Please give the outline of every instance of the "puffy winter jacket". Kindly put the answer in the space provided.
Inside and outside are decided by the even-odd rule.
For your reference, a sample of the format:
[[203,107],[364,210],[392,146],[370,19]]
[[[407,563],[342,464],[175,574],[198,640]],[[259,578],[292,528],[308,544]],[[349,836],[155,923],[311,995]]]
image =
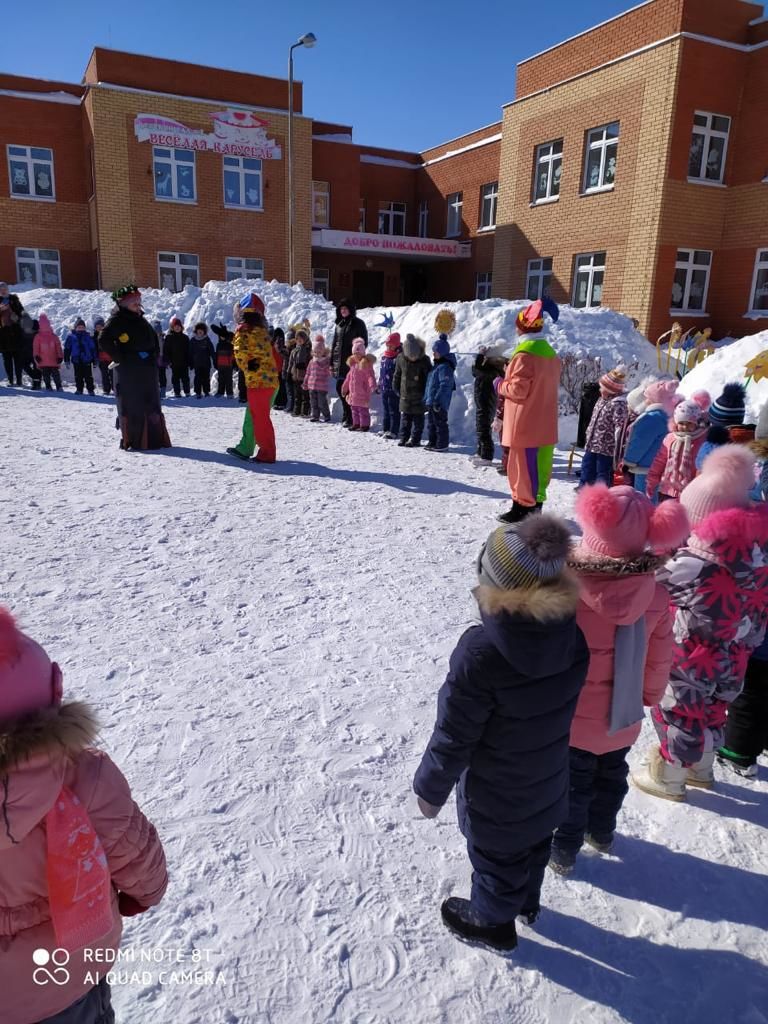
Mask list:
[[234,352],[237,366],[245,375],[247,389],[267,388],[274,391],[280,382],[272,346],[266,329],[257,326],[251,327],[245,324],[238,325],[234,338]]
[[[639,736],[644,706],[652,706],[660,700],[668,681],[673,649],[672,619],[667,591],[655,578],[654,573],[664,561],[648,554],[631,560],[595,556],[577,547],[570,565],[579,579],[580,591],[577,620],[589,647],[590,661],[586,682],[579,698],[571,730],[571,746],[598,754],[631,746]],[[611,733],[612,706],[618,712],[621,706],[633,708],[638,716],[635,724],[628,724]],[[617,661],[617,636],[622,629],[627,643],[620,642]]]
[[658,492],[677,498],[685,487],[696,475],[696,459],[707,433],[706,427],[701,427],[691,433],[674,431],[667,434],[660,447],[647,475],[646,483],[648,496],[653,497],[658,486]]
[[558,437],[558,404],[561,363],[547,340],[523,335],[507,366],[504,377],[498,388],[498,394],[505,398],[502,434],[502,444],[507,447],[516,448],[536,447],[556,444]]
[[587,430],[585,450],[591,452],[607,456],[615,460],[617,452],[619,438],[629,414],[625,394],[605,398],[601,395],[596,404]]
[[105,351],[109,352],[118,364],[135,364],[156,365],[159,352],[159,340],[154,329],[141,313],[137,313],[119,306],[109,319],[100,338],[100,344]]
[[427,408],[438,406],[447,411],[449,407],[453,393],[456,387],[455,382],[456,356],[452,353],[448,354],[436,362],[427,379],[424,397],[424,401]]
[[128,783],[108,755],[91,747],[98,728],[87,705],[72,703],[31,716],[16,725],[0,727],[0,775],[6,779],[3,800],[4,825],[0,831],[0,986],[3,1024],[28,1024],[61,1012],[86,993],[85,976],[95,965],[83,961],[82,951],[71,954],[66,968],[70,975],[65,984],[34,984],[32,952],[37,949],[53,950],[57,947],[48,900],[45,818],[65,785],[82,803],[103,846],[114,888],[112,894],[113,928],[94,947],[114,951],[119,945],[122,927],[117,905],[117,890],[124,892],[145,908],[160,903],[168,882],[162,846],[155,830],[132,799]]
[[73,331],[68,335],[64,347],[64,360],[76,364],[87,364],[96,362],[97,356],[97,348],[94,339],[85,331],[81,332]]
[[303,383],[304,389],[308,390],[328,392],[331,377],[330,364],[330,354],[323,357],[313,356],[310,361],[307,370]]
[[632,472],[647,473],[668,432],[669,417],[661,405],[655,404],[649,406],[635,421],[632,425],[623,459],[624,462]]
[[[356,314],[356,307],[348,300],[343,300],[337,307],[336,323],[331,351],[331,364],[332,374],[337,378],[343,377],[347,371],[349,358],[352,352],[352,343],[357,338],[362,338],[365,342],[369,341],[366,325]],[[341,318],[340,310],[344,307],[348,308],[350,315],[346,318]]]
[[53,332],[47,315],[41,314],[39,318],[39,325],[40,329],[35,336],[33,344],[33,356],[36,363],[40,368],[56,368],[63,362],[63,351],[61,343],[57,335]]
[[397,358],[393,381],[393,388],[400,398],[400,411],[406,414],[417,415],[425,413],[424,396],[427,379],[432,368],[431,360],[424,352],[424,342],[409,336],[403,344],[403,350]]
[[381,360],[379,379],[379,387],[382,394],[390,392],[394,390],[393,380],[397,361],[397,356],[388,356],[384,355]]
[[474,378],[474,396],[476,408],[488,408],[494,411],[497,398],[494,382],[498,377],[504,377],[505,363],[503,357],[480,353],[476,356],[472,369],[472,374]]
[[165,336],[163,344],[163,356],[166,364],[178,372],[182,372],[190,368],[191,362],[190,339],[183,331],[178,332],[171,330]]
[[200,371],[210,370],[214,364],[215,358],[215,351],[210,338],[206,335],[203,339],[193,337],[190,342],[190,352],[191,362],[194,369]]
[[215,364],[217,369],[226,369],[234,366],[234,350],[232,342],[229,339],[223,338],[217,342],[215,353]]
[[428,802],[441,807],[458,781],[457,801],[460,827],[466,838],[485,850],[522,850],[540,841],[562,822],[568,810],[570,730],[578,696],[587,673],[589,652],[576,620],[578,589],[574,580],[567,576],[550,585],[504,591],[482,585],[475,590],[482,623],[465,631],[451,657],[447,679],[439,692],[436,724],[414,779],[414,792]]
[[342,393],[347,399],[351,406],[368,408],[371,396],[376,390],[376,379],[373,369],[376,359],[373,355],[356,356],[352,355],[348,360],[349,369],[342,386]]
[[291,378],[294,382],[301,383],[304,379],[308,365],[312,356],[310,341],[298,342],[289,357],[289,371]]

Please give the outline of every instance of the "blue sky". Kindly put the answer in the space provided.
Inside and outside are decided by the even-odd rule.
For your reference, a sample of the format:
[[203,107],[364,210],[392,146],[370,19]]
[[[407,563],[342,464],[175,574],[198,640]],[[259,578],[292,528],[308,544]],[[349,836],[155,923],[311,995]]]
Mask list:
[[545,5],[514,0],[487,0],[475,4],[462,0],[327,0],[323,5],[303,0],[263,3],[229,0],[216,5],[207,0],[136,0],[122,5],[86,0],[42,0],[34,6],[34,25],[18,22],[10,9],[4,21],[16,43],[2,48],[0,71],[75,82],[80,81],[93,45],[279,77],[287,76],[287,48],[308,30],[314,32],[319,42],[313,50],[296,50],[296,77],[304,82],[306,113],[317,119],[353,125],[355,142],[419,151],[501,118],[501,105],[514,98],[515,65],[520,60],[632,7],[634,0],[551,0]]

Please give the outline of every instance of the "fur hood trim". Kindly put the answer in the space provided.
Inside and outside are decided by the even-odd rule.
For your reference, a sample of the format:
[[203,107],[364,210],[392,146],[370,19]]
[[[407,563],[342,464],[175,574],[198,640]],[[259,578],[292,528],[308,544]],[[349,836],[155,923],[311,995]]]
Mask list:
[[74,757],[93,744],[100,728],[90,705],[80,702],[71,702],[60,706],[41,710],[9,724],[0,724],[0,774],[4,774],[21,761],[38,754],[61,752]]
[[768,440],[758,440],[756,439],[749,444],[749,448],[756,456],[760,460],[768,460]]
[[482,612],[493,617],[503,612],[529,618],[541,623],[558,621],[575,615],[578,606],[580,593],[578,582],[573,574],[566,570],[554,582],[533,587],[505,590],[481,584],[472,591]]
[[645,575],[653,574],[666,563],[667,558],[647,552],[633,558],[617,558],[589,553],[580,548],[576,548],[572,552],[567,561],[568,566],[578,574],[596,574],[614,576]]
[[351,355],[347,360],[348,367],[353,368],[359,363],[368,362],[371,367],[377,362],[376,357],[369,353],[362,356]]

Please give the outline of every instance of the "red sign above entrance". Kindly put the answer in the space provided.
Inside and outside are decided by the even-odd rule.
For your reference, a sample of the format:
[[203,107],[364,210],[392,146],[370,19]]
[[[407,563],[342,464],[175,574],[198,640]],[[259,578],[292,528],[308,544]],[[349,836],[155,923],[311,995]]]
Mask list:
[[314,248],[346,251],[444,259],[459,259],[470,255],[470,244],[450,239],[435,239],[407,236],[383,235],[359,232],[346,232],[329,229],[313,230],[312,243]]

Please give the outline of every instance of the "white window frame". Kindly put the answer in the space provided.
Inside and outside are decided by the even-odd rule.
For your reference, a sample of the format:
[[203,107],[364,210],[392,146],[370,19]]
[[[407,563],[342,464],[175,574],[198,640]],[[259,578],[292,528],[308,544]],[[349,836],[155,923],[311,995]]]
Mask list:
[[768,248],[757,250],[750,294],[749,309],[748,316],[752,316],[758,318],[768,318],[768,306],[764,309],[758,309],[756,305],[756,294],[758,277],[760,272],[763,271],[767,274],[764,286],[768,294]]
[[458,191],[447,195],[446,200],[446,238],[458,237],[461,235],[463,215],[463,191]]
[[[6,147],[8,175],[9,179],[9,198],[52,203],[56,203],[56,194],[53,150],[48,147],[24,146],[9,142]],[[48,163],[51,181],[51,196],[32,194],[26,195],[14,192],[11,165],[11,161],[25,163],[27,172],[27,179],[31,190],[37,187],[33,172],[34,164]],[[50,153],[50,158],[40,157],[36,158],[31,155],[33,150]],[[11,149],[19,149],[24,150],[24,154],[11,154]]]
[[[159,285],[161,289],[166,287],[163,281],[163,272],[174,271],[175,286],[172,290],[177,293],[181,292],[186,285],[182,284],[181,274],[183,269],[190,270],[194,269],[197,279],[194,285],[199,287],[200,274],[199,261],[199,256],[195,254],[175,252],[167,250],[157,252],[158,274]],[[188,260],[194,260],[194,263],[181,263],[182,257]],[[173,257],[175,261],[161,259],[164,256]]]
[[[153,146],[152,150],[153,170],[153,185],[155,201],[179,203],[187,205],[197,205],[196,154],[194,150],[186,150],[162,146]],[[168,195],[157,195],[157,177],[155,169],[157,161],[171,165],[171,182],[172,192]],[[182,197],[177,194],[177,167],[192,168],[192,187],[193,193],[192,197]],[[177,158],[177,153],[191,154],[192,160],[185,158]],[[168,157],[158,154],[169,153]]]
[[492,284],[492,271],[476,272],[476,293],[475,298],[479,300],[483,300],[491,298]]
[[[263,212],[264,208],[263,173],[263,162],[255,158],[227,156],[222,157],[222,186],[223,204],[226,209],[255,212]],[[239,174],[239,195],[245,197],[246,175],[257,175],[259,180],[259,201],[258,205],[236,202],[229,199],[226,194],[226,172]],[[258,163],[258,168],[246,167],[244,161],[251,163]],[[236,166],[233,161],[237,161]]]
[[[225,281],[229,281],[242,279],[251,280],[264,280],[264,261],[262,258],[248,257],[239,257],[229,256],[225,258]],[[256,263],[260,264],[260,268],[257,273],[255,268],[246,266],[247,263]],[[230,274],[236,274],[236,277],[230,277]],[[240,266],[234,266],[235,262]],[[238,273],[239,269],[243,273]]]
[[328,300],[330,289],[330,272],[328,268],[312,268],[313,290],[314,293],[323,295]]
[[[480,199],[480,218],[479,231],[490,231],[495,229],[496,225],[498,204],[499,186],[498,181],[487,183],[481,186]],[[489,214],[487,224],[486,221],[486,203],[488,206]]]
[[[577,308],[596,308],[602,306],[602,293],[607,262],[607,251],[597,251],[593,252],[579,253],[574,257],[574,264],[572,294],[572,307]],[[580,306],[577,302],[577,292],[580,277],[586,272],[588,285],[587,292],[587,302]],[[603,273],[603,279],[600,284],[600,300],[596,302],[592,301],[594,289],[594,278],[597,273]],[[589,263],[579,268],[579,259],[589,259]],[[602,256],[602,262],[595,261],[598,256]]]
[[[586,132],[583,180],[583,194],[593,194],[613,190],[615,186],[616,170],[614,172],[614,180],[606,185],[605,178],[607,163],[606,153],[609,147],[616,146],[616,169],[618,165],[618,146],[620,135],[620,121],[615,121],[590,129]],[[598,185],[590,186],[587,179],[590,153],[596,150],[600,150],[600,157],[598,181]],[[609,136],[607,131],[615,126],[617,130],[615,136]]]
[[[330,183],[326,181],[322,181],[312,180],[312,225],[317,228],[330,227]],[[316,201],[319,197],[325,200],[325,220],[316,218]]]
[[358,232],[360,233],[364,233],[366,229],[367,209],[367,204],[365,199],[360,199],[359,213]]
[[[711,186],[724,185],[724,180],[730,129],[733,121],[729,115],[718,114],[696,110],[694,112],[694,122],[691,135],[691,146],[695,135],[703,136],[700,171],[698,175],[690,175],[690,150],[689,153],[689,168],[688,179],[689,183],[706,184]],[[706,172],[711,139],[720,139],[724,142],[720,167],[720,177],[716,179],[707,177]],[[713,128],[712,124],[714,117],[719,117],[728,121],[728,127],[725,131]],[[695,124],[697,116],[706,118],[707,124],[703,126]]]
[[421,200],[419,208],[418,237],[424,238],[429,237],[428,233],[429,205],[427,200]]
[[[560,184],[562,177],[563,145],[563,139],[559,138],[537,146],[535,153],[535,159],[532,201],[533,205],[555,202],[559,200]],[[547,184],[546,195],[537,197],[537,185],[540,169],[544,165],[548,165]],[[557,188],[555,192],[554,164],[559,161],[561,169],[561,176],[557,182]],[[559,151],[555,152],[555,146],[559,146]]]
[[[61,263],[59,250],[23,247],[16,247],[15,254],[17,281],[21,283],[33,283],[39,286],[48,288],[53,287],[61,288]],[[43,279],[43,265],[50,266],[56,266],[58,283],[54,285],[46,284]],[[20,269],[21,263],[28,264],[33,263],[35,267],[35,280],[30,282],[23,281]],[[55,259],[41,256],[42,252],[49,253],[55,253]]]
[[[670,297],[670,313],[677,315],[691,314],[700,316],[706,314],[708,291],[713,254],[711,250],[688,249],[681,249],[676,251],[675,271],[684,270],[686,275],[683,296],[683,303],[680,307],[672,305],[672,300]],[[705,270],[705,281],[701,307],[690,307],[690,296],[693,272]],[[709,258],[707,263],[695,262],[695,256],[699,253],[705,253]],[[681,253],[688,254],[681,258]]]
[[[553,257],[538,257],[528,261],[527,266],[525,293],[526,301],[534,301],[542,298],[548,293],[553,271]],[[534,282],[536,294],[531,296],[531,286]],[[545,293],[545,278],[547,282]],[[544,267],[547,262],[549,267]]]
[[[406,225],[407,203],[389,201],[391,202],[380,202],[378,213],[378,234],[394,236],[404,236],[406,233],[405,229]],[[402,231],[393,231],[396,219],[401,221]],[[388,225],[389,230],[382,230],[384,222]]]

